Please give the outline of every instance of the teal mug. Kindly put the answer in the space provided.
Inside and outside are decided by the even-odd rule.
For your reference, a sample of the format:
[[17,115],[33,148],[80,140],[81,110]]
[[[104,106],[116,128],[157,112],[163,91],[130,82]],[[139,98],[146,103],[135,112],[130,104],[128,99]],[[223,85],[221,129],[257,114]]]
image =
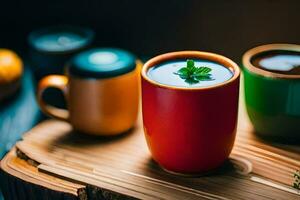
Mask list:
[[[283,142],[287,141],[300,142],[300,60],[300,45],[290,44],[270,44],[257,47],[249,50],[243,55],[244,79],[245,102],[247,111],[250,119],[258,135],[270,139],[279,140]],[[295,70],[288,72],[283,70],[283,68]],[[294,63],[294,67],[290,63]],[[285,59],[292,59],[290,61]],[[263,67],[259,65],[264,65]]]

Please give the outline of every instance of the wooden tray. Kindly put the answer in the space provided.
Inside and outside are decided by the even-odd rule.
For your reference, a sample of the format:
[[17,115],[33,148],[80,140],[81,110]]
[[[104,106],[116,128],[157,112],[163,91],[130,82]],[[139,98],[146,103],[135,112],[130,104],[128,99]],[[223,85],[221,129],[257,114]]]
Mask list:
[[294,181],[293,175],[297,169],[300,169],[300,147],[269,144],[264,143],[253,135],[253,129],[248,119],[243,104],[240,105],[238,133],[234,148],[229,161],[217,170],[206,176],[190,178],[176,176],[165,172],[153,162],[147,148],[144,138],[141,119],[139,119],[135,129],[122,136],[111,138],[102,138],[89,136],[74,132],[68,123],[54,120],[45,121],[24,135],[23,140],[16,144],[16,148],[11,151],[0,164],[4,173],[20,179],[66,195],[65,198],[94,199],[128,198],[151,199],[267,199],[300,199],[299,191],[291,187]]

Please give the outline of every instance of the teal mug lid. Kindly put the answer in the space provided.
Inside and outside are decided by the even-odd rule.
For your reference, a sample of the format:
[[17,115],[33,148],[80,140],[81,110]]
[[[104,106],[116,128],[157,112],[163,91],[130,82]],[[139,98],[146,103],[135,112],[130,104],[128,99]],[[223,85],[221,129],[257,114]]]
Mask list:
[[86,78],[105,78],[114,77],[120,75],[125,74],[132,71],[136,68],[136,57],[129,52],[121,49],[115,48],[97,48],[84,51],[76,55],[71,61],[68,67],[69,74],[79,77]]
[[95,33],[91,29],[77,26],[63,25],[56,26],[52,26],[36,30],[30,33],[28,37],[28,41],[31,47],[38,51],[42,52],[51,53],[61,53],[72,52],[77,50],[82,49],[90,45],[94,38]]

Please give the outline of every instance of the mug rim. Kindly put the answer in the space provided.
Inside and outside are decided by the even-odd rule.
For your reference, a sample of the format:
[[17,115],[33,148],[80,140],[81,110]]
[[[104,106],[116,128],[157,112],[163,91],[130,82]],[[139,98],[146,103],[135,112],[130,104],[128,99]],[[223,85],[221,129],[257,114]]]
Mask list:
[[[209,52],[187,50],[189,51],[178,51],[166,53],[156,56],[152,58],[145,63],[142,68],[141,73],[142,78],[150,83],[150,84],[158,86],[163,88],[181,90],[193,90],[191,91],[200,90],[207,90],[209,89],[222,87],[234,81],[239,78],[240,74],[240,69],[236,63],[230,59],[224,56],[217,54]],[[227,68],[233,73],[233,76],[229,79],[223,82],[216,84],[208,86],[202,87],[188,87],[174,86],[160,83],[149,78],[147,74],[148,69],[156,65],[167,61],[179,59],[188,59],[190,58],[199,59],[203,59],[218,63]]]
[[251,59],[258,54],[270,51],[274,51],[278,50],[300,52],[300,45],[295,44],[281,43],[274,43],[276,44],[271,44],[261,45],[248,50],[244,54],[242,58],[242,62],[244,67],[252,73],[264,77],[280,79],[300,79],[300,75],[292,74],[283,74],[269,71],[259,68],[255,66],[251,63]]
[[[43,54],[52,55],[52,54],[59,55],[64,54],[73,53],[77,51],[82,50],[86,48],[91,45],[95,37],[95,32],[91,29],[89,27],[77,26],[66,24],[63,24],[59,25],[54,25],[46,27],[42,27],[37,29],[30,32],[27,38],[29,45],[32,49],[33,50]],[[48,50],[37,47],[34,41],[40,36],[44,34],[50,33],[54,31],[59,31],[57,30],[67,31],[71,31],[76,32],[81,35],[84,35],[84,43],[77,47],[72,49],[62,50]]]

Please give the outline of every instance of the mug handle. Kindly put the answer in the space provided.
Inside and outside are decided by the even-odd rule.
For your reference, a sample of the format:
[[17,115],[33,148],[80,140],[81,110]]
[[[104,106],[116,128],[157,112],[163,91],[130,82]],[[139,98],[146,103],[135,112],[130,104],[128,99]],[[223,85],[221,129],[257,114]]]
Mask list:
[[43,98],[43,94],[47,88],[56,88],[62,91],[65,98],[66,100],[67,98],[67,87],[68,79],[66,76],[60,75],[50,75],[45,77],[40,81],[38,85],[37,96],[37,100],[40,107],[43,112],[49,116],[60,120],[67,121],[69,120],[69,112],[68,110],[55,107],[44,102]]

